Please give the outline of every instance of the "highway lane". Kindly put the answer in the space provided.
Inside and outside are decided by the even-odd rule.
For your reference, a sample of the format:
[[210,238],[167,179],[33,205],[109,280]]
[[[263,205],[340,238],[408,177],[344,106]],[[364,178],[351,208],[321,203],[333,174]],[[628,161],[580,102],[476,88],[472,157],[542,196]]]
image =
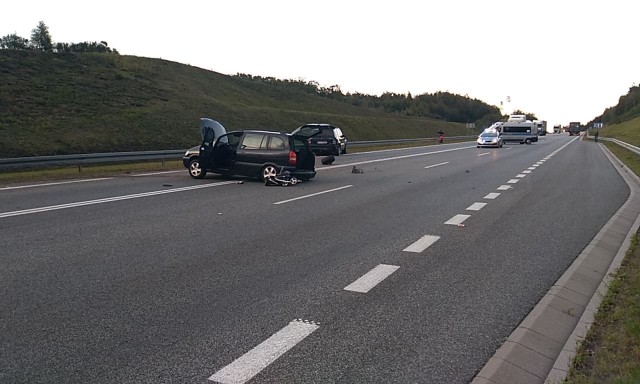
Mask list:
[[[0,219],[2,238],[2,322],[1,376],[16,382],[202,382],[228,365],[239,374],[232,362],[299,317],[321,325],[295,347],[257,374],[254,382],[409,382],[414,381],[467,382],[626,197],[628,190],[595,146],[558,136],[529,146],[510,145],[502,149],[468,149],[357,165],[365,172],[351,175],[349,166],[320,170],[317,180],[291,188],[269,187],[251,182]],[[382,263],[400,267],[367,293],[347,291],[343,288]],[[482,198],[567,143],[563,149],[494,200]],[[428,233],[441,237],[421,254],[401,251]],[[192,181],[184,174],[149,178],[150,186],[170,178],[171,183],[210,183],[218,180]],[[443,224],[455,214],[472,214],[462,227]],[[344,156],[338,162],[375,160],[397,151],[365,158]],[[351,187],[276,205],[272,203],[347,186]],[[465,210],[477,200],[489,204],[478,211]],[[80,200],[108,196],[97,193]],[[141,191],[138,185],[127,192]]]

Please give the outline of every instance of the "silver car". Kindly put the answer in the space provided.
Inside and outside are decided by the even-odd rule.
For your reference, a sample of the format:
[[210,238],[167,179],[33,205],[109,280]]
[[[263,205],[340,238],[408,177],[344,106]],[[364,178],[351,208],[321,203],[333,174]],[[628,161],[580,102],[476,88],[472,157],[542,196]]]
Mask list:
[[477,148],[484,147],[494,147],[498,148],[503,146],[503,139],[498,131],[485,131],[481,133],[478,137],[477,142]]

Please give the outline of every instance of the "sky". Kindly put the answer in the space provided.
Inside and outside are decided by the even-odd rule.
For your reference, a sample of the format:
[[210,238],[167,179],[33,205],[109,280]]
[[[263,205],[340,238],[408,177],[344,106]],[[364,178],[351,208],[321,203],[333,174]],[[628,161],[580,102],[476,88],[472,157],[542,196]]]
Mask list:
[[4,3],[0,15],[0,37],[15,33],[27,39],[40,20],[45,22],[54,42],[105,41],[121,54],[165,59],[231,75],[238,73],[317,82],[322,86],[339,85],[342,91],[379,95],[385,92],[417,95],[445,91],[468,96],[502,108],[504,115],[519,109],[547,121],[549,126],[577,121],[586,123],[613,105],[633,86],[640,84],[640,51],[638,47],[640,0],[568,0],[321,0],[183,0],[179,1],[113,0],[23,0]]

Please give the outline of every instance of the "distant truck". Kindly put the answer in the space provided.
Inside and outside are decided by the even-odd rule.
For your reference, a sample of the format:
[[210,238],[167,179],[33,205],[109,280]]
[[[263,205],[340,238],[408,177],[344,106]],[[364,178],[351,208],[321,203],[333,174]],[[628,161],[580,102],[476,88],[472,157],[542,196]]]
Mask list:
[[553,130],[554,128],[554,133],[560,133],[562,129],[562,126],[558,124],[559,125],[554,125]]
[[581,123],[579,122],[570,122],[569,124],[569,128],[568,128],[570,137],[571,136],[574,135],[580,135],[581,129]]

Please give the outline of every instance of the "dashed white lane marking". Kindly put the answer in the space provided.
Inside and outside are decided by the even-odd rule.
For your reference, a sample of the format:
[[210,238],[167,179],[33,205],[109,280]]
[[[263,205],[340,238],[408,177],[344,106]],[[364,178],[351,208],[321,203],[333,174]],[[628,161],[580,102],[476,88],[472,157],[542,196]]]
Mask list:
[[496,189],[499,190],[503,191],[511,189],[511,186],[507,185],[502,185]]
[[482,210],[480,209],[484,208],[487,204],[488,203],[476,202],[470,206],[466,208],[466,210],[477,211]]
[[533,166],[526,169],[531,170],[535,170],[536,168],[537,167],[533,167]]
[[540,166],[540,164],[533,164],[532,166],[534,169]]
[[230,364],[226,366],[208,378],[211,381],[223,384],[242,384],[248,381],[273,362],[317,329],[320,327],[317,323],[301,320],[294,320],[282,329],[254,348]]
[[0,218],[16,216],[50,211],[77,207],[132,199],[186,191],[225,185],[238,183],[235,181],[227,181],[225,182],[213,183],[170,189],[120,196],[72,203],[28,209],[16,211],[0,213]]
[[425,235],[417,241],[402,251],[419,253],[421,252],[433,244],[440,239],[440,236],[429,235]]
[[519,174],[515,176],[518,178],[523,178],[527,176],[526,174]]
[[448,164],[451,162],[444,162],[442,163],[436,164],[428,166],[426,166],[423,168],[427,169],[436,167]]
[[461,224],[472,215],[461,214],[458,214],[453,217],[443,224],[452,225],[457,225]]
[[484,198],[486,199],[490,199],[492,200],[497,198],[500,194],[501,193],[496,193],[495,192],[487,194]]
[[525,170],[521,172],[524,174],[531,174],[532,173],[531,170]]
[[511,179],[506,183],[510,184],[514,184],[519,182],[521,180],[517,179]]
[[397,270],[400,266],[387,265],[383,264],[379,264],[379,265],[355,281],[344,288],[344,290],[357,292],[362,293],[366,293],[389,276]]
[[353,185],[349,185],[341,187],[340,187],[315,193],[294,198],[273,203],[274,205],[278,205],[290,202],[307,198],[319,195],[337,191],[348,188],[353,187]]
[[113,178],[96,178],[94,179],[88,179],[68,181],[59,182],[55,182],[36,184],[25,185],[0,188],[0,191],[22,189],[39,187],[61,185],[65,184],[80,183],[109,180]]
[[486,152],[488,153],[482,153],[477,155],[478,157],[488,155],[492,153],[490,152]]

